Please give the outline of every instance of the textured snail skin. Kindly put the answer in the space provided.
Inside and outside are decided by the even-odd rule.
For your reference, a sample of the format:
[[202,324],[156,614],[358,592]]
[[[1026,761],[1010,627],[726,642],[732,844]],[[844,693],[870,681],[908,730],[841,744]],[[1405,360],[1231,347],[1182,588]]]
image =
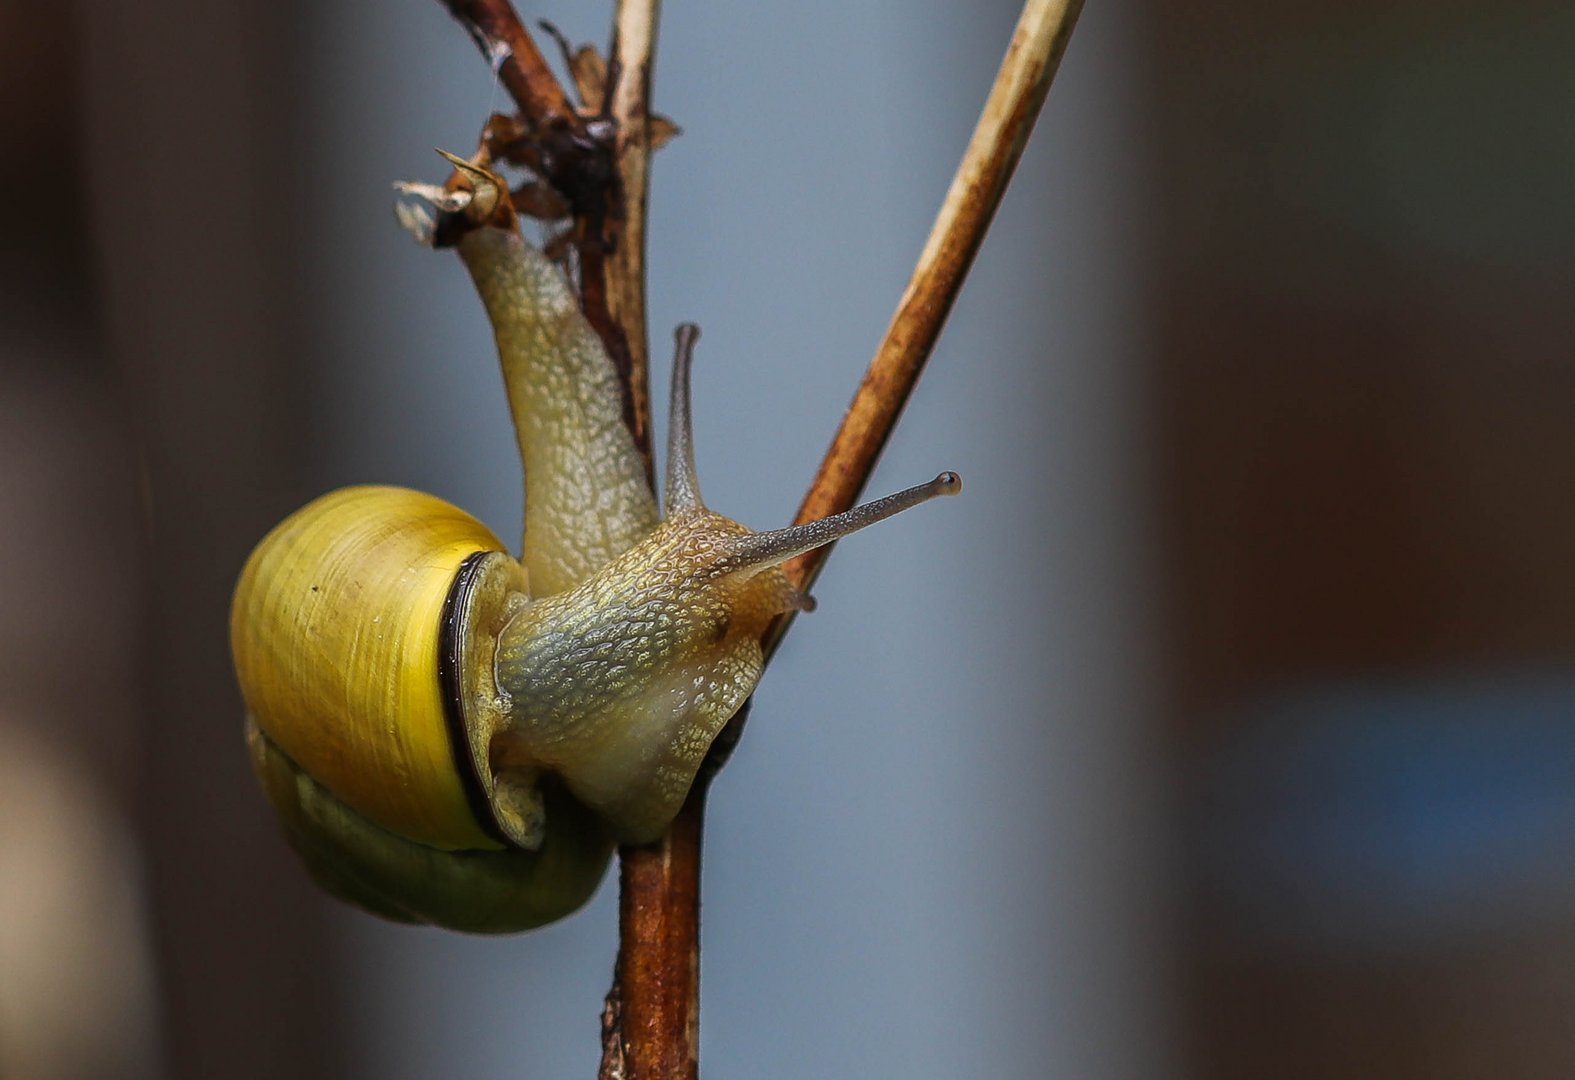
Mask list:
[[[506,695],[507,727],[494,733],[512,759],[562,775],[575,795],[601,815],[621,841],[642,842],[658,837],[677,812],[712,740],[757,684],[762,665],[759,637],[772,617],[795,606],[798,596],[775,565],[725,574],[726,538],[751,535],[746,527],[698,506],[671,507],[660,527],[639,458],[621,417],[621,392],[609,360],[555,267],[512,231],[484,227],[466,234],[458,244],[495,328],[527,477],[524,558],[534,602],[522,610],[500,635],[496,663],[497,688]],[[555,481],[535,484],[531,473],[539,467]]]
[[493,326],[526,479],[522,559],[533,596],[553,595],[589,578],[650,533],[659,519],[642,460],[622,417],[622,389],[604,346],[581,312],[559,269],[513,230],[482,226],[464,235],[456,247],[474,282]]
[[651,535],[572,591],[543,599],[523,609],[502,633],[497,652],[497,683],[512,702],[510,733],[528,755],[562,775],[577,798],[595,808],[622,841],[641,842],[657,838],[677,813],[713,739],[753,690],[762,672],[761,634],[774,616],[798,605],[798,595],[775,565],[747,573],[725,572],[726,538],[751,536],[746,527],[701,509],[667,519]]
[[754,689],[762,670],[761,634],[777,614],[809,605],[780,572],[781,562],[930,498],[960,490],[955,473],[808,525],[758,534],[704,507],[695,476],[688,387],[695,328],[681,328],[673,385],[665,512],[661,518],[622,412],[622,391],[611,362],[557,268],[521,238],[497,177],[450,155],[476,189],[457,245],[494,329],[526,480],[523,555],[516,561],[484,525],[434,496],[392,487],[349,488],[322,496],[286,519],[259,544],[242,571],[231,611],[232,650],[244,699],[252,763],[296,850],[327,889],[384,917],[487,932],[525,929],[568,914],[591,895],[617,841],[642,842],[660,837],[679,809],[714,737]]

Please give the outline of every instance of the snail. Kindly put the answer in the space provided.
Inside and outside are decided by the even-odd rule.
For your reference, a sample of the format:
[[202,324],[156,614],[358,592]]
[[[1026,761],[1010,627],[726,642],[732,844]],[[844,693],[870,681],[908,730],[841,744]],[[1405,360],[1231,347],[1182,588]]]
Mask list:
[[599,884],[614,844],[652,842],[675,817],[714,738],[754,689],[763,667],[760,636],[776,615],[812,606],[783,576],[783,561],[961,486],[954,473],[823,520],[758,534],[704,506],[696,477],[690,418],[690,371],[698,330],[680,326],[673,370],[664,506],[660,515],[622,412],[621,389],[611,362],[556,266],[522,238],[502,180],[480,166],[446,154],[470,187],[453,190],[408,185],[438,208],[437,224],[469,270],[493,327],[526,478],[525,529],[520,559],[482,523],[435,496],[394,487],[354,486],[318,497],[274,528],[249,556],[236,586],[230,630],[252,764],[292,846],[327,890],[385,918],[476,932],[512,932],[554,921],[578,908]]

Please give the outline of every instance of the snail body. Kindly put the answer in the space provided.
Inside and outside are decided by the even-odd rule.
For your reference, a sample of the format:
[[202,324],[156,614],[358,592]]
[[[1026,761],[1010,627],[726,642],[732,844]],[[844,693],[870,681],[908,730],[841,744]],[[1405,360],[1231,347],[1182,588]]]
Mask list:
[[526,526],[519,560],[482,523],[434,496],[392,487],[354,487],[323,495],[285,520],[260,543],[242,571],[232,609],[231,636],[253,765],[294,846],[327,889],[385,917],[476,931],[522,930],[567,915],[595,891],[614,844],[656,840],[675,816],[714,737],[750,695],[762,671],[761,635],[777,614],[810,605],[780,571],[783,561],[960,485],[954,473],[822,521],[759,534],[704,507],[695,477],[687,384],[697,330],[679,328],[664,511],[660,516],[623,415],[615,369],[555,265],[522,239],[493,174],[453,158],[474,190],[440,197],[439,208],[462,217],[457,247],[493,324],[526,479]]

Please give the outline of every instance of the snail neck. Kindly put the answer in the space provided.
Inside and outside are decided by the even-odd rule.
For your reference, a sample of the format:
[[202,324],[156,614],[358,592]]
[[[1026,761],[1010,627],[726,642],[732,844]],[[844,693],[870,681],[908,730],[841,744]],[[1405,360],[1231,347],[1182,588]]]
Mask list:
[[622,415],[623,391],[604,346],[585,319],[559,269],[514,231],[485,225],[463,235],[456,247],[473,278],[494,330],[526,481],[523,556],[534,596],[550,595],[570,588],[589,577],[651,532],[659,519],[644,467]]

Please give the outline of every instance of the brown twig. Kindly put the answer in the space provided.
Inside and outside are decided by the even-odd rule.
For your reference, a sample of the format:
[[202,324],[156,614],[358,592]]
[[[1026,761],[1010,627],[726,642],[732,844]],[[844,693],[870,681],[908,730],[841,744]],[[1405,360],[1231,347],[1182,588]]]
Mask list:
[[[605,1080],[675,1080],[698,1077],[699,973],[699,889],[706,781],[698,779],[677,819],[662,840],[654,844],[620,849],[620,943],[613,983],[607,997],[600,1076]],[[660,0],[618,0],[615,18],[607,99],[616,125],[614,163],[619,214],[618,242],[604,262],[607,310],[625,331],[630,357],[629,377],[636,438],[649,441],[648,344],[645,307],[645,232],[650,154],[650,88]]]
[[620,848],[620,946],[607,1008],[614,1018],[612,1038],[605,1037],[600,1080],[681,1080],[698,1076],[699,978],[699,910],[705,781],[696,783],[684,807],[662,840],[652,845]]
[[564,127],[584,135],[584,126],[569,100],[566,92],[552,72],[508,0],[441,0],[452,16],[464,26],[532,127],[538,130],[554,127]]
[[[466,27],[519,107],[521,124],[490,123],[484,143],[492,154],[527,165],[566,199],[574,212],[582,310],[607,346],[626,390],[625,417],[651,473],[648,344],[645,310],[645,232],[650,150],[649,96],[660,0],[618,0],[602,123],[588,123],[573,107],[508,0],[443,0],[450,13]],[[682,813],[661,843],[620,850],[620,947],[615,975],[603,1012],[601,1077],[611,1080],[697,1076],[699,886],[704,780],[697,783]],[[612,121],[610,146],[601,127]]]
[[[486,140],[492,153],[528,167],[569,202],[575,221],[573,239],[579,258],[581,308],[606,346],[625,388],[625,417],[651,474],[650,421],[643,294],[644,161],[636,173],[627,171],[623,159],[648,156],[647,123],[634,124],[642,134],[634,144],[607,118],[588,117],[577,110],[508,0],[441,0],[452,16],[464,26],[520,109],[521,127],[514,138],[500,142],[498,128],[492,128]],[[637,103],[643,110],[649,79],[649,56],[645,57],[639,95],[624,91],[629,117]],[[639,255],[622,255],[632,242],[624,235],[634,207]],[[627,198],[624,191],[632,180],[638,187],[634,198]],[[644,36],[647,48],[654,43],[654,30]]]
[[[803,523],[845,510],[857,500],[929,357],[1026,144],[1083,5],[1081,0],[1027,0],[980,118],[904,294],[794,521]],[[795,586],[807,590],[831,551],[828,546],[793,559],[784,569]],[[773,649],[791,622],[791,613],[768,630],[767,647]]]
[[[1033,127],[1082,5],[1081,0],[1028,0],[973,136],[895,315],[796,518],[800,523],[847,509],[857,499],[931,352]],[[620,950],[617,975],[606,1007],[622,1037],[603,1059],[602,1079],[663,1080],[698,1076],[699,884],[704,807],[713,766],[702,773],[668,836],[657,846],[622,851]],[[796,586],[809,587],[829,551],[821,548],[786,567]],[[742,730],[742,711],[727,727],[712,750],[715,763],[724,760]],[[783,617],[768,632],[766,647],[772,651],[790,623]]]
[[[649,91],[659,0],[618,0],[609,99],[615,131],[610,176],[597,174],[596,135],[575,111],[506,0],[442,0],[473,35],[523,113],[531,145],[523,159],[567,197],[575,209],[581,259],[582,304],[627,381],[629,423],[649,463],[649,403],[644,289],[645,215],[649,154]],[[904,295],[795,520],[804,522],[846,509],[856,500],[918,379],[1015,168],[1081,9],[1082,0],[1028,0],[977,127]],[[699,883],[705,795],[714,768],[703,771],[667,836],[657,844],[621,850],[620,948],[615,979],[604,1008],[601,1080],[682,1080],[698,1076]],[[796,586],[808,588],[830,551],[822,548],[785,567]],[[717,762],[736,739],[743,719],[742,711],[717,740]],[[791,616],[778,620],[765,637],[768,655],[786,632]]]

